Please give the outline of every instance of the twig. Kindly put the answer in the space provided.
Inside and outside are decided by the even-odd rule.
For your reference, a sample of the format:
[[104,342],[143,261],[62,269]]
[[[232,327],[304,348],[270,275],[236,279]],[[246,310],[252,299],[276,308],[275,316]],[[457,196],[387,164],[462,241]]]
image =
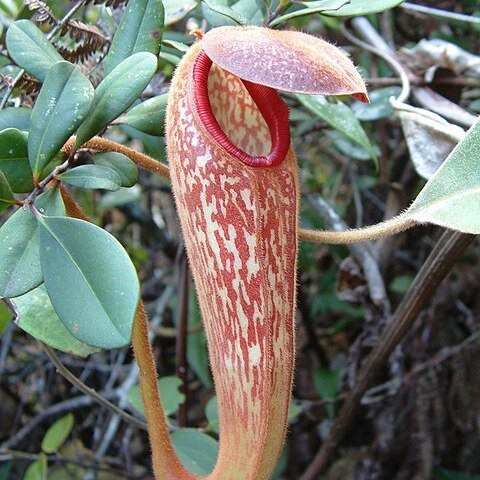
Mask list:
[[[470,88],[480,88],[480,81],[472,78],[453,77],[451,78],[436,78],[430,82],[421,77],[409,75],[410,83],[415,86],[445,85],[452,85]],[[369,77],[364,79],[368,85],[379,86],[392,86],[401,84],[401,78],[397,77]]]
[[[71,458],[58,454],[48,455],[48,461],[55,463],[68,463],[80,466],[80,467],[93,469],[97,471],[104,471],[114,475],[111,468],[115,469],[117,474],[123,473],[123,466],[117,459],[109,458],[107,459],[104,457],[96,463],[91,463],[94,459],[90,457],[84,461],[77,458]],[[38,459],[40,454],[36,454],[3,448],[0,448],[0,462],[12,460],[17,460],[34,461]],[[101,464],[110,463],[109,468]]]
[[467,15],[426,6],[414,4],[410,2],[405,2],[398,6],[405,10],[410,12],[414,12],[424,14],[430,17],[433,16],[439,18],[443,18],[449,20],[480,24],[480,18],[472,15]]
[[13,322],[9,322],[6,328],[1,337],[1,341],[0,342],[1,346],[0,353],[0,379],[2,376],[6,359],[9,351],[12,338],[13,334]]
[[[111,151],[123,154],[128,157],[140,167],[146,170],[169,179],[169,170],[168,166],[150,156],[136,151],[132,149],[111,140],[99,137],[94,137],[83,145],[82,148],[88,148],[94,150],[107,152]],[[69,156],[74,149],[76,137],[71,137],[63,147],[62,150]]]
[[362,398],[365,392],[375,378],[378,371],[385,363],[397,345],[407,334],[421,311],[427,304],[439,285],[450,271],[457,260],[474,239],[473,235],[447,230],[442,236],[417,275],[412,285],[403,299],[376,345],[366,360],[357,381],[340,410],[329,436],[324,444],[300,479],[301,480],[314,480],[319,478],[320,473],[326,469],[335,450],[351,423],[359,407]]
[[380,239],[388,235],[396,234],[404,231],[418,224],[415,221],[406,217],[400,215],[389,220],[370,226],[357,229],[350,229],[345,223],[341,226],[333,227],[335,231],[325,231],[299,228],[299,239],[303,241],[332,244],[351,244]]
[[138,428],[145,429],[145,423],[142,421],[125,412],[109,401],[95,390],[89,387],[82,382],[69,370],[62,363],[52,348],[45,344],[40,343],[42,348],[57,368],[58,373],[59,373],[80,391],[89,396],[101,405],[122,418],[122,419]]
[[137,310],[132,333],[132,343],[136,360],[140,371],[140,383],[147,421],[152,454],[152,461],[154,473],[158,478],[165,478],[172,473],[171,478],[176,478],[177,471],[184,472],[183,467],[175,452],[169,433],[169,428],[158,389],[157,372],[154,358],[148,335],[148,322],[145,310],[142,302],[140,302]]
[[188,265],[187,258],[183,243],[178,247],[181,249],[178,260],[179,270],[178,320],[177,325],[176,348],[176,374],[180,379],[182,383],[180,391],[185,394],[185,401],[179,407],[177,419],[179,427],[185,427],[187,424],[187,404],[188,400],[187,377],[187,337],[189,286],[188,283]]
[[406,383],[411,381],[415,377],[419,375],[426,370],[430,370],[438,366],[450,358],[459,354],[466,348],[480,339],[480,330],[477,330],[457,345],[449,346],[445,347],[440,350],[432,357],[420,364],[415,365],[406,373],[402,377],[397,377],[389,381],[371,388],[366,393],[362,401],[363,405],[372,403],[376,401],[380,398],[384,398],[384,392],[390,395],[395,395],[399,388]]
[[396,100],[402,102],[406,102],[411,93],[410,82],[407,72],[403,67],[386,49],[390,49],[386,43],[384,49],[377,48],[359,39],[353,35],[346,29],[345,24],[342,23],[340,27],[341,32],[349,41],[363,49],[368,51],[383,59],[398,75],[401,78],[402,90]]
[[[89,406],[95,403],[94,399],[88,396],[79,396],[58,403],[42,411],[34,417],[25,425],[1,445],[3,448],[10,448],[16,445],[29,435],[38,425],[51,416],[53,416]],[[116,399],[118,395],[116,391],[107,392],[103,391],[98,393],[104,398],[110,400]],[[146,423],[143,429],[146,430]]]

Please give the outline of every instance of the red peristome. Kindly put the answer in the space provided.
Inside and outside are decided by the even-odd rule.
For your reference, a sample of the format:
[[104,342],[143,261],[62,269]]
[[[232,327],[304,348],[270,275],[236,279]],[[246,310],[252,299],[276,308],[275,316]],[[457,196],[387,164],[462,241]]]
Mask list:
[[370,103],[368,95],[365,93],[354,93],[356,94],[352,94],[352,97],[359,101],[363,103]]
[[212,110],[208,92],[208,76],[213,62],[202,50],[198,55],[193,68],[195,97],[197,112],[206,129],[213,138],[217,142],[231,155],[238,159],[248,166],[253,167],[273,167],[279,165],[285,158],[290,145],[289,113],[288,108],[274,89],[244,80],[242,81],[261,113],[269,129],[272,147],[270,152],[264,156],[253,156],[235,146],[221,128]]

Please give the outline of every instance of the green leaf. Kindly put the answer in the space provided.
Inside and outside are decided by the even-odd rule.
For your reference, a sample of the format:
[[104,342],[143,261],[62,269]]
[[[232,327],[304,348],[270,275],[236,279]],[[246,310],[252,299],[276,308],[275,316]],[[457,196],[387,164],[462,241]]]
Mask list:
[[119,190],[112,192],[108,192],[102,196],[100,200],[98,205],[100,212],[104,212],[131,202],[139,202],[142,196],[141,188],[138,184],[130,188],[120,188]]
[[405,294],[408,290],[412,284],[414,279],[412,276],[408,275],[401,275],[396,277],[395,277],[391,283],[390,282],[389,289],[393,292],[403,294]]
[[[350,0],[347,4],[337,10],[330,10],[322,13],[323,15],[335,17],[344,17],[368,15],[385,11],[400,5],[405,0]],[[321,1],[313,1],[311,2],[302,2],[303,5],[321,4]]]
[[292,399],[290,403],[289,409],[288,418],[289,423],[294,423],[303,411],[303,409],[302,405],[296,402]]
[[117,122],[123,124],[127,124],[143,132],[151,135],[160,136],[164,134],[165,115],[167,102],[168,94],[162,94],[137,105],[124,115],[118,118]]
[[7,179],[3,172],[0,169],[0,212],[5,209],[11,205],[15,203],[15,199]]
[[92,108],[87,118],[78,130],[76,142],[77,147],[89,140],[127,109],[140,95],[156,72],[157,66],[157,57],[151,53],[141,52],[132,55],[126,59],[109,74],[103,80],[96,89]]
[[105,59],[105,75],[107,75],[124,60],[133,54],[140,52],[149,52],[157,56],[159,55],[164,17],[164,8],[161,0],[130,0],[126,6],[121,20],[116,30],[108,53]]
[[30,117],[32,109],[23,107],[11,107],[0,110],[0,131],[9,128],[15,128],[19,130],[28,130],[29,128]]
[[0,11],[2,11],[6,13],[9,17],[13,19],[17,17],[21,10],[23,6],[23,2],[21,2],[18,0],[0,0]]
[[359,121],[349,107],[340,101],[334,103],[327,100],[324,96],[316,95],[306,95],[296,94],[299,101],[309,110],[332,127],[365,149],[376,164],[377,158],[373,147],[369,139]]
[[43,168],[49,163],[87,115],[90,109],[93,98],[93,87],[87,78],[71,63],[62,61],[55,64],[49,70],[32,111],[30,123],[30,133],[28,139],[28,154],[34,177],[38,178]]
[[74,419],[73,414],[69,413],[55,422],[54,424],[50,426],[45,435],[42,441],[41,446],[43,452],[50,454],[55,452],[62,446],[66,439],[69,435],[74,425]]
[[177,41],[169,39],[164,38],[162,41],[162,45],[166,46],[167,47],[172,48],[181,52],[186,53],[190,47],[190,46],[184,43]]
[[0,257],[0,296],[8,298],[15,297],[24,293],[38,286],[42,281],[42,276],[39,259],[37,223],[33,214],[29,209],[20,208],[4,223],[0,229],[0,243],[2,254]]
[[126,156],[116,152],[106,152],[104,153],[98,153],[94,155],[94,163],[97,165],[101,165],[108,167],[116,172],[120,178],[122,187],[131,187],[136,184],[138,177],[138,169],[135,163]]
[[14,128],[10,128],[0,131],[0,170],[5,174],[12,189],[16,193],[23,193],[30,192],[33,188],[33,177],[32,172],[28,158],[28,151],[27,142],[28,137],[27,133],[23,132]]
[[209,362],[207,345],[205,333],[202,327],[202,321],[200,309],[195,289],[192,289],[189,299],[189,308],[190,314],[188,317],[188,327],[194,331],[188,333],[187,340],[187,358],[189,365],[207,389],[212,386],[211,377],[209,366]]
[[219,434],[219,419],[218,402],[215,394],[207,403],[205,409],[205,415],[208,421],[208,430],[212,431]]
[[245,25],[249,24],[249,20],[244,16],[226,3],[219,0],[202,0],[203,15],[212,26],[234,25]]
[[199,430],[191,428],[181,428],[172,433],[172,442],[179,457],[185,467],[194,475],[206,475],[212,471],[215,465],[218,454],[219,447],[218,442],[208,435]]
[[0,462],[0,480],[7,480],[10,478],[10,474],[12,463],[10,462]]
[[[185,401],[185,395],[179,391],[179,387],[182,385],[182,381],[175,375],[158,378],[158,388],[161,398],[164,411],[167,416],[174,414],[178,409],[179,405]],[[127,397],[132,407],[138,412],[145,416],[145,412],[139,384],[135,385],[129,391]]]
[[[8,308],[4,302],[0,301],[0,336],[2,335],[10,321],[12,320],[14,315],[13,315],[12,311]],[[0,480],[1,480],[1,473],[0,475]],[[0,466],[0,470],[1,472],[1,468]]]
[[[365,148],[361,146],[357,143],[351,140],[343,134],[336,130],[328,130],[324,133],[330,140],[335,147],[339,152],[348,157],[353,159],[365,161],[371,159],[371,155]],[[374,148],[374,152],[379,152],[378,148],[375,144]]]
[[19,327],[35,338],[58,350],[83,357],[85,357],[99,350],[81,342],[71,335],[71,334],[60,320],[53,307],[44,286],[42,285],[27,293],[12,300],[17,312],[17,317],[16,322]]
[[197,0],[183,0],[180,2],[177,0],[163,0],[163,3],[165,11],[165,24],[166,26],[174,24],[178,22],[184,18],[187,14],[197,6],[198,2]]
[[266,11],[264,2],[260,0],[202,0],[202,9],[203,15],[209,24],[215,27],[227,25],[255,25],[259,26],[263,24]]
[[478,153],[480,149],[480,119],[471,127],[464,138],[454,149],[425,186],[407,211],[405,215],[419,222],[428,222],[468,233],[480,234],[480,167]]
[[166,62],[176,66],[180,63],[181,59],[181,56],[163,51],[160,54],[160,59],[165,60]]
[[53,306],[61,320],[73,336],[84,343],[101,348],[115,348],[127,345],[130,340],[132,327],[139,297],[139,282],[134,266],[120,243],[109,233],[93,224],[73,218],[53,217],[38,217],[40,228],[40,256],[45,285]]
[[40,453],[38,460],[30,464],[25,473],[23,480],[47,480],[47,458],[44,453]]
[[119,174],[111,168],[101,165],[82,165],[71,169],[64,173],[58,176],[62,181],[86,189],[93,189],[118,190],[121,186],[122,180]]
[[64,60],[53,46],[43,32],[32,22],[28,20],[18,20],[8,28],[6,36],[6,42],[8,51],[12,59],[22,68],[42,82],[45,80],[48,71],[55,63]]
[[[323,400],[333,400],[337,395],[340,387],[341,373],[339,369],[334,369],[330,370],[328,369],[320,368],[315,371],[314,382],[316,390]],[[326,407],[327,412],[330,418],[334,418],[335,414],[335,404],[327,404]]]
[[369,92],[370,103],[366,103],[356,102],[352,104],[351,108],[358,119],[362,121],[374,121],[383,118],[390,117],[394,111],[390,101],[390,97],[398,97],[398,96],[402,88],[395,86],[375,90]]
[[480,475],[474,475],[466,473],[455,471],[445,469],[438,467],[434,467],[434,479],[437,480],[480,480]]
[[328,11],[334,11],[339,9],[350,2],[350,0],[326,0],[324,1],[300,2],[297,3],[304,5],[306,7],[304,8],[297,9],[292,12],[287,13],[276,18],[268,25],[271,27],[290,20],[296,18],[304,16],[327,12]]
[[[34,214],[27,208],[20,208],[4,223],[0,229],[0,274],[0,295],[7,298],[16,297],[25,293],[40,285],[44,281],[40,265],[39,252],[38,226]],[[38,197],[35,204],[39,210],[47,214],[64,215],[65,209],[58,189],[51,189]]]

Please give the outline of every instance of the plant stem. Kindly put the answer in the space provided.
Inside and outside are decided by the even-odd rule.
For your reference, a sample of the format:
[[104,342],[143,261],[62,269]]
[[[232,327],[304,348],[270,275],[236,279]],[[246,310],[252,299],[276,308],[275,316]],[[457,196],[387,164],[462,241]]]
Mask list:
[[389,52],[364,42],[353,35],[346,29],[345,24],[340,24],[340,30],[343,36],[351,42],[359,47],[372,53],[383,59],[398,75],[401,79],[402,89],[396,100],[400,102],[405,102],[408,98],[410,96],[411,90],[409,77],[407,72],[399,62]]
[[169,434],[169,429],[159,393],[155,361],[148,337],[148,323],[146,313],[142,302],[140,301],[134,323],[132,335],[132,344],[135,356],[140,372],[139,380],[144,404],[152,453],[153,468],[156,480],[179,479],[186,480],[195,479],[183,467],[177,457]]
[[367,227],[341,231],[323,231],[307,229],[299,229],[299,239],[305,241],[333,244],[347,244],[379,239],[388,235],[399,233],[417,225],[415,221],[402,214],[389,220]]
[[[99,137],[95,137],[82,145],[82,148],[88,148],[94,150],[106,152],[110,151],[120,153],[128,157],[141,168],[169,179],[169,166],[145,154],[136,151],[132,149],[111,140]],[[69,155],[72,151],[74,149],[76,137],[71,137],[62,148],[63,151]]]
[[422,5],[418,5],[410,2],[405,2],[398,7],[410,12],[420,13],[425,15],[429,17],[433,16],[434,17],[442,18],[447,20],[467,22],[469,23],[480,24],[480,18],[472,15],[467,15],[440,9],[430,7]]
[[146,426],[144,422],[125,412],[103,397],[93,389],[87,386],[68,369],[60,360],[53,349],[40,341],[41,347],[54,364],[60,374],[80,391],[95,400],[95,401],[109,410],[113,413],[120,416],[122,419],[141,429],[145,429]]
[[187,341],[188,309],[189,287],[188,263],[186,254],[183,243],[180,246],[180,252],[178,260],[179,268],[179,279],[178,284],[179,288],[178,301],[179,305],[177,326],[176,345],[176,373],[182,382],[180,391],[185,394],[185,401],[179,407],[177,418],[179,427],[185,427],[187,424],[187,404],[188,400],[187,379]]
[[442,281],[449,272],[459,257],[474,239],[475,235],[446,230],[420,270],[410,288],[395,312],[378,342],[366,360],[355,385],[348,395],[338,414],[335,422],[326,441],[302,476],[299,480],[315,480],[326,469],[337,446],[345,434],[359,408],[362,397],[374,379],[378,371],[385,363],[397,345],[409,331],[421,311],[426,305]]

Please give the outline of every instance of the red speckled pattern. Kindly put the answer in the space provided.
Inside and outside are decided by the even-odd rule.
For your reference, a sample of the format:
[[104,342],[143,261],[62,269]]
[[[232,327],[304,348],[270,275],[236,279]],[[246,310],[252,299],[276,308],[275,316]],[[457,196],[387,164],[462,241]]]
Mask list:
[[[294,316],[296,276],[298,192],[296,158],[291,148],[280,166],[268,168],[249,168],[216,144],[199,121],[192,92],[192,66],[202,45],[198,42],[185,56],[175,74],[167,109],[167,144],[173,190],[203,316],[220,410],[220,457],[211,478],[226,480],[258,480],[269,478],[284,442],[294,362]],[[209,78],[210,100],[218,121],[233,143],[253,155],[264,155],[270,148],[268,128],[239,79],[214,65]]]

